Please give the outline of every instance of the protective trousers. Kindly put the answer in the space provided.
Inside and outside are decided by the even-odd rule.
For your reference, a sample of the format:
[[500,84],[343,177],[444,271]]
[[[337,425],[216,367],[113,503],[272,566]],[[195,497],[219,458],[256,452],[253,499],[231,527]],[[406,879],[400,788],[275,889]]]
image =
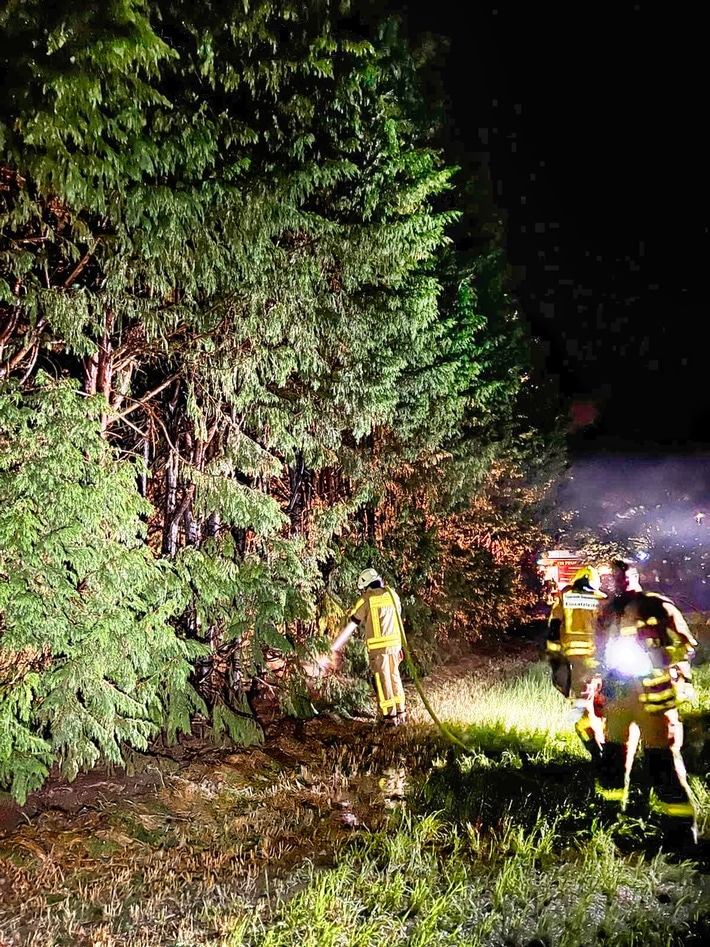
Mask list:
[[395,650],[389,649],[376,650],[369,653],[369,661],[375,692],[382,717],[391,718],[405,712],[405,696],[399,669],[399,649]]
[[606,700],[603,711],[606,722],[605,741],[598,766],[597,791],[603,799],[617,802],[623,811],[627,806],[631,772],[639,742],[643,744],[645,765],[650,794],[650,806],[666,819],[695,825],[696,811],[682,755],[683,728],[676,708],[661,712],[648,712],[643,700],[644,690],[640,682],[634,681]]

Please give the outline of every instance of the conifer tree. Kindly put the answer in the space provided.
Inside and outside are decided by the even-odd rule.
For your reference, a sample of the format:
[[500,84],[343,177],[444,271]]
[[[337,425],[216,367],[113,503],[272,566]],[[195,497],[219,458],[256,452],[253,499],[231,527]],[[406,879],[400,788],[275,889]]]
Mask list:
[[170,621],[184,604],[180,587],[168,563],[155,558],[144,542],[146,505],[135,489],[135,465],[118,459],[100,432],[102,398],[81,399],[74,383],[53,383],[40,374],[36,391],[24,395],[15,383],[4,383],[0,396],[0,784],[9,786],[20,801],[43,781],[54,761],[69,778],[101,759],[120,764],[124,745],[145,750],[150,738],[163,729],[171,733],[190,729],[190,717],[202,704],[187,683],[199,646],[179,639]]
[[[432,152],[418,146],[393,94],[397,73],[369,43],[336,35],[329,20],[330,3],[313,3],[291,8],[258,1],[225,16],[224,4],[204,4],[198,14],[186,3],[109,3],[86,18],[74,2],[45,6],[26,0],[5,12],[4,72],[10,94],[2,118],[6,146],[4,255],[7,374],[31,376],[34,365],[51,363],[80,379],[84,392],[106,397],[103,430],[123,451],[143,453],[154,475],[144,485],[156,505],[150,536],[197,597],[186,614],[187,627],[220,649],[230,637],[250,656],[238,673],[249,675],[262,644],[285,644],[283,630],[293,621],[311,617],[319,577],[314,549],[303,553],[303,523],[294,518],[304,480],[328,464],[366,482],[370,463],[345,445],[362,443],[376,425],[394,423],[403,376],[426,346],[427,329],[435,320],[437,286],[426,266],[443,239],[446,217],[432,213],[430,197],[446,186],[448,175]],[[316,529],[323,543],[341,526],[347,506]],[[297,565],[282,575],[274,563]]]
[[[162,643],[165,626],[156,631],[156,650],[205,643],[194,677],[218,728],[247,743],[259,738],[246,698],[250,682],[275,650],[296,666],[302,640],[325,626],[317,614],[326,588],[337,596],[375,540],[397,578],[418,593],[416,576],[440,576],[447,543],[418,547],[420,514],[445,518],[471,507],[495,461],[525,450],[518,411],[525,359],[517,315],[495,285],[502,268],[494,253],[463,262],[447,236],[455,218],[454,171],[432,145],[411,53],[392,23],[365,32],[332,0],[299,3],[163,0],[111,0],[90,9],[75,0],[11,0],[0,13],[0,68],[6,93],[0,104],[0,375],[8,398],[28,397],[50,417],[59,397],[81,436],[97,431],[122,460],[141,458],[133,491],[121,480],[125,507],[145,518],[143,560],[162,571],[155,581],[178,634]],[[35,383],[41,369],[74,381],[86,400],[74,394]],[[181,665],[168,698],[186,709],[195,703]],[[391,554],[406,520],[410,563]],[[110,759],[120,740],[90,741]],[[154,647],[138,630],[127,637],[130,647]],[[160,707],[147,698],[145,720],[158,721]],[[107,476],[128,477],[115,459],[106,465]],[[91,765],[93,750],[83,749],[76,765]]]

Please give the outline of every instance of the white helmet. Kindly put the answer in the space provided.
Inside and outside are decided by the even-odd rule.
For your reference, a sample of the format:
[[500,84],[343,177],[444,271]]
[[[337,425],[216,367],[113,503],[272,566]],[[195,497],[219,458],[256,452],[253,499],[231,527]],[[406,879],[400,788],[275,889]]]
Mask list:
[[366,568],[359,576],[357,582],[357,589],[361,591],[368,587],[371,583],[378,581],[382,582],[382,579],[375,569],[371,568]]

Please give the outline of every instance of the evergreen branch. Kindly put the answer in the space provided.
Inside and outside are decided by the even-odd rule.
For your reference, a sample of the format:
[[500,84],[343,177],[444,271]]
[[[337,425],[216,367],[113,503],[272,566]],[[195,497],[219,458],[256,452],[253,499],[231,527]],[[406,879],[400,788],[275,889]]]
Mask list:
[[[194,348],[195,344],[208,339],[212,339],[222,331],[227,328],[227,322],[226,317],[210,328],[202,332],[191,335],[186,335],[180,342],[174,346],[173,351],[176,354],[184,351],[191,352]],[[221,300],[213,306],[203,312],[202,317],[209,315],[221,306],[226,304],[237,293],[231,293],[227,300]],[[176,330],[171,336],[165,337],[169,340],[179,338],[181,331],[185,329],[185,325],[181,325],[180,330]],[[225,341],[229,346],[230,342],[228,335]]]

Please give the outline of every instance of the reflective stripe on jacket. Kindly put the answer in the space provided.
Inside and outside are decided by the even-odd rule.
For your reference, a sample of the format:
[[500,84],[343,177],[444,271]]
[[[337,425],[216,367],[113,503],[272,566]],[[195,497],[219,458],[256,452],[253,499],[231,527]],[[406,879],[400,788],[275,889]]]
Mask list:
[[366,590],[353,609],[352,619],[359,624],[364,624],[364,637],[368,652],[389,650],[398,651],[402,646],[402,627],[400,599],[395,591],[387,587]]
[[652,674],[642,679],[644,690],[639,699],[644,705],[647,712],[652,713],[663,713],[676,707],[677,703],[676,687],[668,669],[656,669]]
[[555,620],[560,622],[559,642],[549,637],[546,646],[549,652],[560,651],[568,658],[578,658],[587,659],[590,663],[595,656],[596,644],[597,613],[600,602],[606,598],[602,592],[581,592],[569,587],[562,591],[551,610],[549,621],[550,626]]

